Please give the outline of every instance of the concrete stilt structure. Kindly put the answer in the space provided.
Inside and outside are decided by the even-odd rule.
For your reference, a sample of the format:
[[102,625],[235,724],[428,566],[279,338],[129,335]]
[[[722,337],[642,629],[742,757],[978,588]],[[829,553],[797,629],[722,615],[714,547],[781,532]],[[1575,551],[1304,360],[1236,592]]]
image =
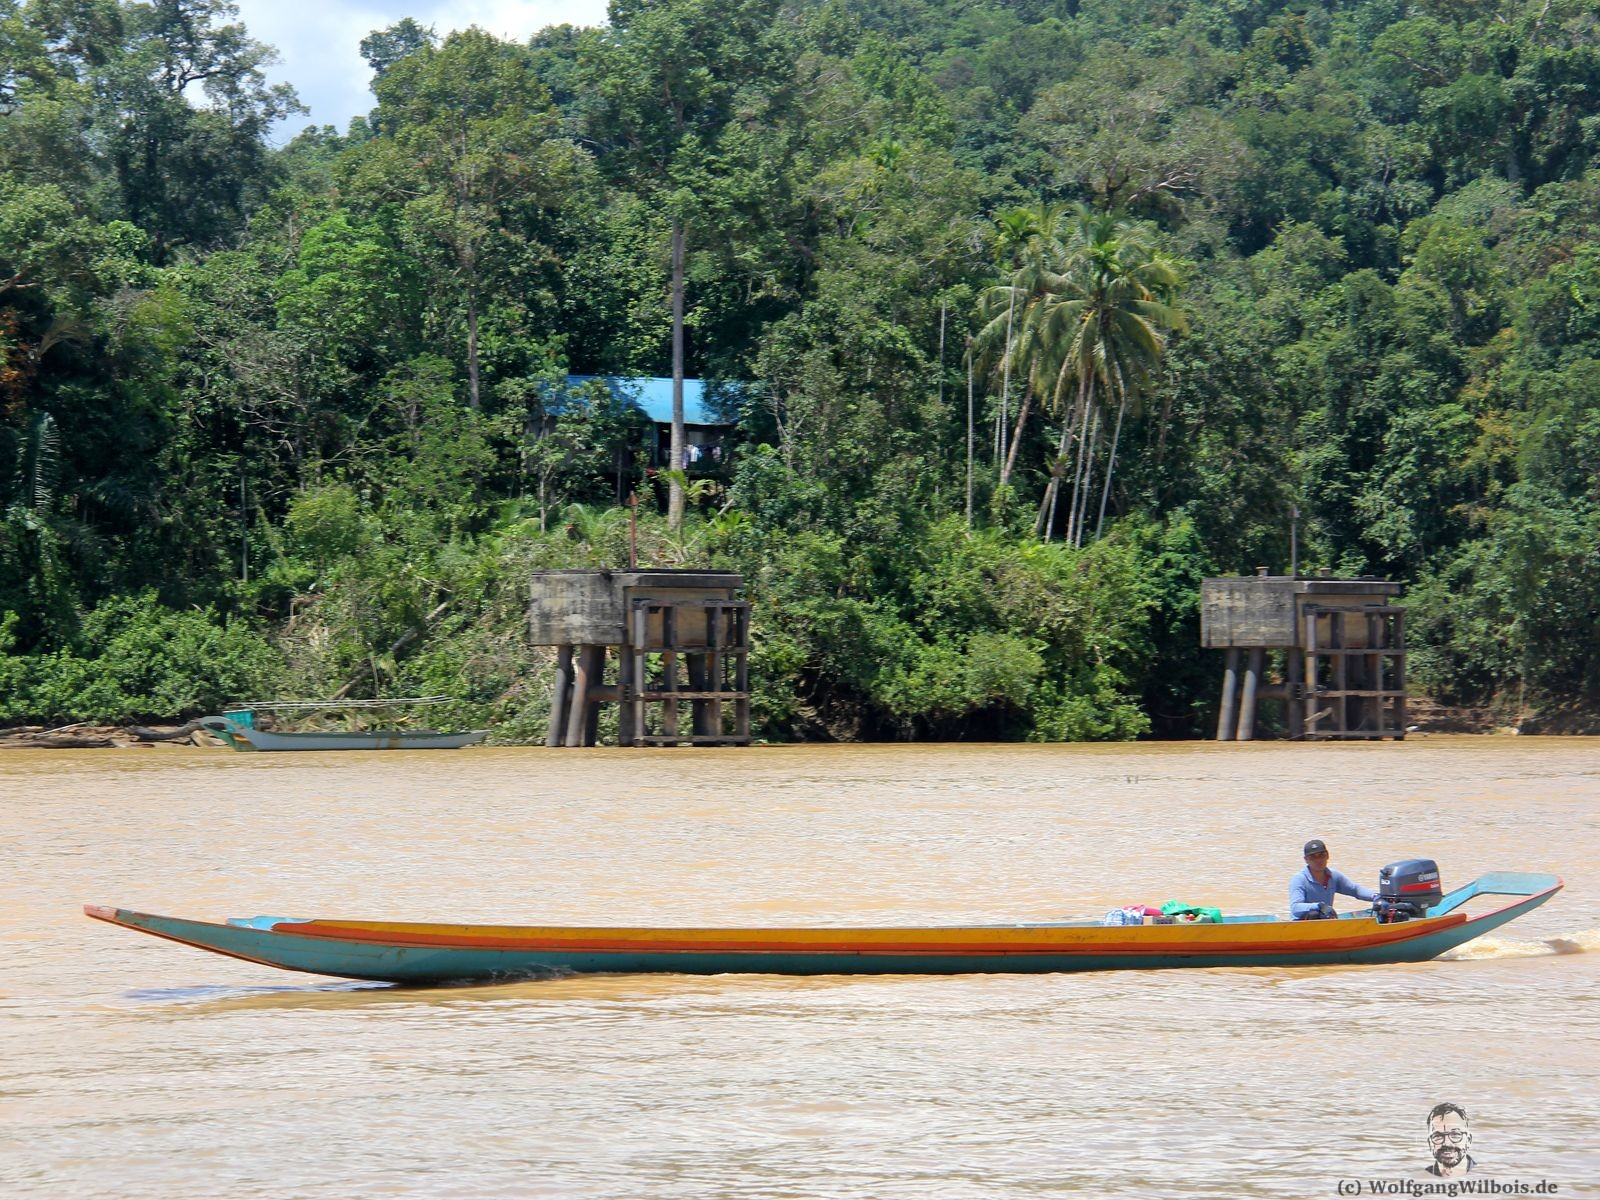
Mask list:
[[561,645],[557,652],[554,684],[552,690],[552,701],[546,743],[547,747],[554,748],[563,744],[566,733],[566,716],[573,678],[573,649],[571,645]]
[[1264,649],[1257,647],[1249,649],[1244,677],[1238,722],[1238,740],[1245,741],[1253,740],[1257,701],[1264,661]]
[[1240,653],[1238,647],[1229,647],[1226,651],[1221,700],[1218,718],[1217,741],[1230,741],[1234,739],[1237,713],[1237,684]]
[[[1219,741],[1254,739],[1261,700],[1283,701],[1286,735],[1310,740],[1404,738],[1406,715],[1404,609],[1391,603],[1400,585],[1373,577],[1338,579],[1325,572],[1313,577],[1269,575],[1259,567],[1256,576],[1209,579],[1202,582],[1202,645],[1226,651],[1216,735]],[[1268,683],[1269,654],[1280,659],[1281,681]],[[1242,687],[1239,670],[1242,651],[1244,659]]]
[[[546,746],[580,747],[596,744],[601,703],[619,705],[618,738],[619,745],[748,744],[750,715],[748,674],[749,604],[736,598],[743,578],[728,572],[656,570],[535,572],[530,581],[530,639],[557,648]],[[612,647],[617,661],[614,683],[605,678]],[[689,704],[687,731],[679,708]]]

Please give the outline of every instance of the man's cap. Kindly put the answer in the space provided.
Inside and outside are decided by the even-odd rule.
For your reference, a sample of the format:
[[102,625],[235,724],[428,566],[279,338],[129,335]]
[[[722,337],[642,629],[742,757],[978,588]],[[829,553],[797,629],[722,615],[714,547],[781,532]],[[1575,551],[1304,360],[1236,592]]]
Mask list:
[[1313,839],[1305,844],[1303,852],[1305,856],[1309,856],[1327,852],[1327,848],[1324,842],[1320,839]]

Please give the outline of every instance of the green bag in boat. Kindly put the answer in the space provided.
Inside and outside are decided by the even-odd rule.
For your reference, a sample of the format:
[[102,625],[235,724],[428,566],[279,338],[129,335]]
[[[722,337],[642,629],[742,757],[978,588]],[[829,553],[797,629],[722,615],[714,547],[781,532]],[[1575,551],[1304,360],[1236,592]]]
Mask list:
[[1187,904],[1174,900],[1169,900],[1160,907],[1163,915],[1175,917],[1192,914],[1202,921],[1213,923],[1223,923],[1223,919],[1220,909],[1213,907],[1204,907]]

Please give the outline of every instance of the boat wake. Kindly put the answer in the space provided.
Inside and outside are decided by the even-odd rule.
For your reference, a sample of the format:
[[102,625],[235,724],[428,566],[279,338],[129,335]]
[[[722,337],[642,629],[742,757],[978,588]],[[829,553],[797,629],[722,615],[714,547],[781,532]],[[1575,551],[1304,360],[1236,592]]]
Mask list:
[[246,999],[260,996],[299,995],[324,995],[385,989],[391,989],[393,985],[383,982],[343,980],[301,986],[285,985],[243,987],[228,985],[197,985],[176,987],[135,989],[120,993],[124,999],[145,1002],[184,1002]]
[[1566,935],[1558,935],[1536,940],[1522,941],[1492,937],[1481,937],[1439,957],[1444,961],[1470,961],[1523,958],[1600,952],[1600,928]]

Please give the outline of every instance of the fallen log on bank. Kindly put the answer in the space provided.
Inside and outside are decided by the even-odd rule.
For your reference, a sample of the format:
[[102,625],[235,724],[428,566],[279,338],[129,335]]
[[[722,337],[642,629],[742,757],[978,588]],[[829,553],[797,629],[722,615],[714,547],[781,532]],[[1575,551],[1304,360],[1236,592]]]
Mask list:
[[21,748],[62,749],[104,748],[113,746],[117,743],[110,736],[99,736],[82,733],[68,733],[25,728],[0,731],[0,749]]
[[141,742],[165,742],[192,738],[193,733],[202,727],[197,718],[171,730],[158,730],[136,725],[127,726],[127,732]]

